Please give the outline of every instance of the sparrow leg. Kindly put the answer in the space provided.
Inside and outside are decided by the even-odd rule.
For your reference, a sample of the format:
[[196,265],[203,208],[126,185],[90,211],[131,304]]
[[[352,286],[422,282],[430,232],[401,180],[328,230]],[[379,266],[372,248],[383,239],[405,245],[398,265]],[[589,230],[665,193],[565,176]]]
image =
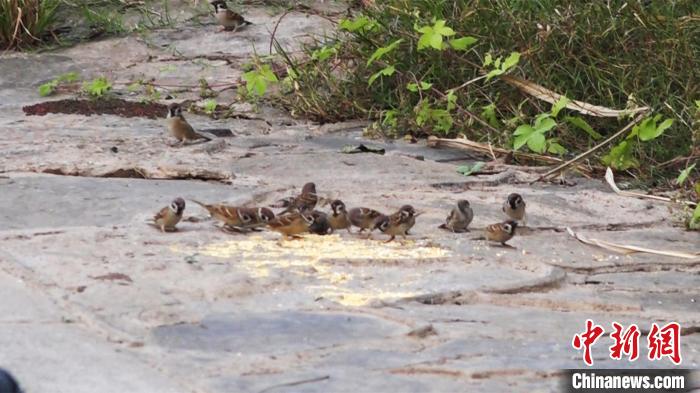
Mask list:
[[351,227],[347,227],[349,228],[346,228],[349,234],[353,234],[352,230],[351,232]]
[[165,233],[165,226],[164,224],[160,226],[161,232],[164,233]]
[[392,234],[391,237],[386,241],[383,243],[388,243],[394,240],[395,238],[394,234],[393,236]]

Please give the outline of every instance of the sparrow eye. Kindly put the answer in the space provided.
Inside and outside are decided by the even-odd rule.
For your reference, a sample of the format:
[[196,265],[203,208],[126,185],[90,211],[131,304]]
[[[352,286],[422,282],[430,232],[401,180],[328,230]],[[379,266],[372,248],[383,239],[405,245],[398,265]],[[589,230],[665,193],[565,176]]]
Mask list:
[[510,224],[505,224],[504,226],[504,230],[509,233],[513,232],[512,231],[512,228]]

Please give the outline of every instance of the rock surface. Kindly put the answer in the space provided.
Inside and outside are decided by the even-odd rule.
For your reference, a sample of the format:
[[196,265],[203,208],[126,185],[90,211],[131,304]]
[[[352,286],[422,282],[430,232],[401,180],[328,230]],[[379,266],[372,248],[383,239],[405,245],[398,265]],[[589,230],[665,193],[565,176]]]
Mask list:
[[[365,141],[357,124],[319,126],[292,119],[270,108],[242,110],[249,119],[219,120],[187,115],[195,128],[230,128],[236,136],[202,144],[174,148],[161,119],[66,115],[24,116],[21,107],[40,102],[36,86],[70,70],[88,77],[104,74],[119,82],[149,77],[164,85],[196,85],[200,77],[216,83],[236,83],[254,44],[259,51],[266,48],[277,17],[260,8],[249,10],[255,25],[238,33],[217,33],[217,26],[181,26],[140,36],[107,39],[45,54],[8,54],[0,62],[0,279],[0,365],[12,371],[28,392],[356,392],[557,391],[561,369],[582,367],[581,354],[570,347],[573,335],[583,331],[587,317],[609,330],[611,321],[638,325],[646,332],[652,323],[679,322],[684,329],[681,348],[684,368],[698,368],[700,361],[700,262],[639,253],[623,255],[580,243],[561,229],[568,226],[588,237],[664,250],[700,251],[700,237],[677,226],[666,204],[616,195],[600,182],[575,178],[576,186],[527,185],[531,175],[514,167],[502,174],[465,177],[457,173],[455,161],[473,159],[463,152],[429,149],[422,143]],[[369,206],[389,213],[407,202],[424,211],[408,241],[386,243],[343,232],[324,237],[308,236],[302,241],[281,242],[277,233],[227,234],[215,227],[203,210],[189,200],[179,232],[161,233],[145,221],[175,197],[261,206],[296,192],[305,181],[314,181],[323,197],[343,199],[348,206]],[[503,220],[500,205],[509,192],[521,192],[528,205],[527,227],[506,248],[471,239],[486,225]],[[287,15],[276,32],[289,46],[332,25],[323,17],[299,12]],[[470,234],[453,234],[436,230],[457,199],[469,198],[476,214]],[[646,361],[646,340],[641,339],[642,358],[634,363],[609,359],[607,337],[594,348],[594,364],[601,367],[673,367],[669,361]],[[387,154],[340,154],[344,145],[363,143],[382,146]],[[179,93],[175,100],[194,99],[197,91]],[[211,55],[230,57],[230,61],[207,59]]]

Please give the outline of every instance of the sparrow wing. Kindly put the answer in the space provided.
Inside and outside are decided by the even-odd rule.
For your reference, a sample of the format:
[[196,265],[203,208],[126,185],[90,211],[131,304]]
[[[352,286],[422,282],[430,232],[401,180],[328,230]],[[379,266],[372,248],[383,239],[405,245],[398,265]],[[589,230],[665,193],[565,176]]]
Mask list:
[[165,206],[167,207],[162,208],[159,212],[154,215],[153,220],[153,221],[157,221],[160,219],[164,218],[168,214],[169,208],[169,207]]

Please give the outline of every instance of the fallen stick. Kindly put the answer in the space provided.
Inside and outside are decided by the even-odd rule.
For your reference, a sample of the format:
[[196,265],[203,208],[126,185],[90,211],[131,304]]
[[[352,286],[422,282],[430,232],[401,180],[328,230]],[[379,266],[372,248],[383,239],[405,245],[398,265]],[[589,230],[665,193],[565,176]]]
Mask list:
[[612,170],[608,167],[605,175],[605,179],[615,193],[619,195],[649,199],[657,200],[667,202],[675,202],[685,204],[692,207],[697,206],[697,203],[690,201],[676,201],[670,198],[633,192],[625,191],[620,190],[617,186],[614,180],[614,176]]
[[[448,147],[467,150],[474,151],[490,156],[501,155],[506,155],[512,153],[515,158],[519,158],[547,163],[554,164],[563,162],[563,160],[553,157],[523,152],[516,151],[495,147],[489,144],[484,144],[472,141],[465,138],[447,139],[449,138],[438,138],[432,136],[428,138],[427,145],[434,148],[444,147]],[[577,165],[577,169],[583,173],[590,174],[591,170],[580,165]]]
[[669,256],[678,258],[689,259],[691,263],[700,262],[700,252],[692,253],[673,251],[652,249],[631,245],[626,245],[614,243],[596,239],[590,239],[580,234],[575,232],[570,228],[567,227],[567,232],[573,237],[585,244],[593,245],[612,251],[623,254],[628,254],[640,252],[658,255]]

